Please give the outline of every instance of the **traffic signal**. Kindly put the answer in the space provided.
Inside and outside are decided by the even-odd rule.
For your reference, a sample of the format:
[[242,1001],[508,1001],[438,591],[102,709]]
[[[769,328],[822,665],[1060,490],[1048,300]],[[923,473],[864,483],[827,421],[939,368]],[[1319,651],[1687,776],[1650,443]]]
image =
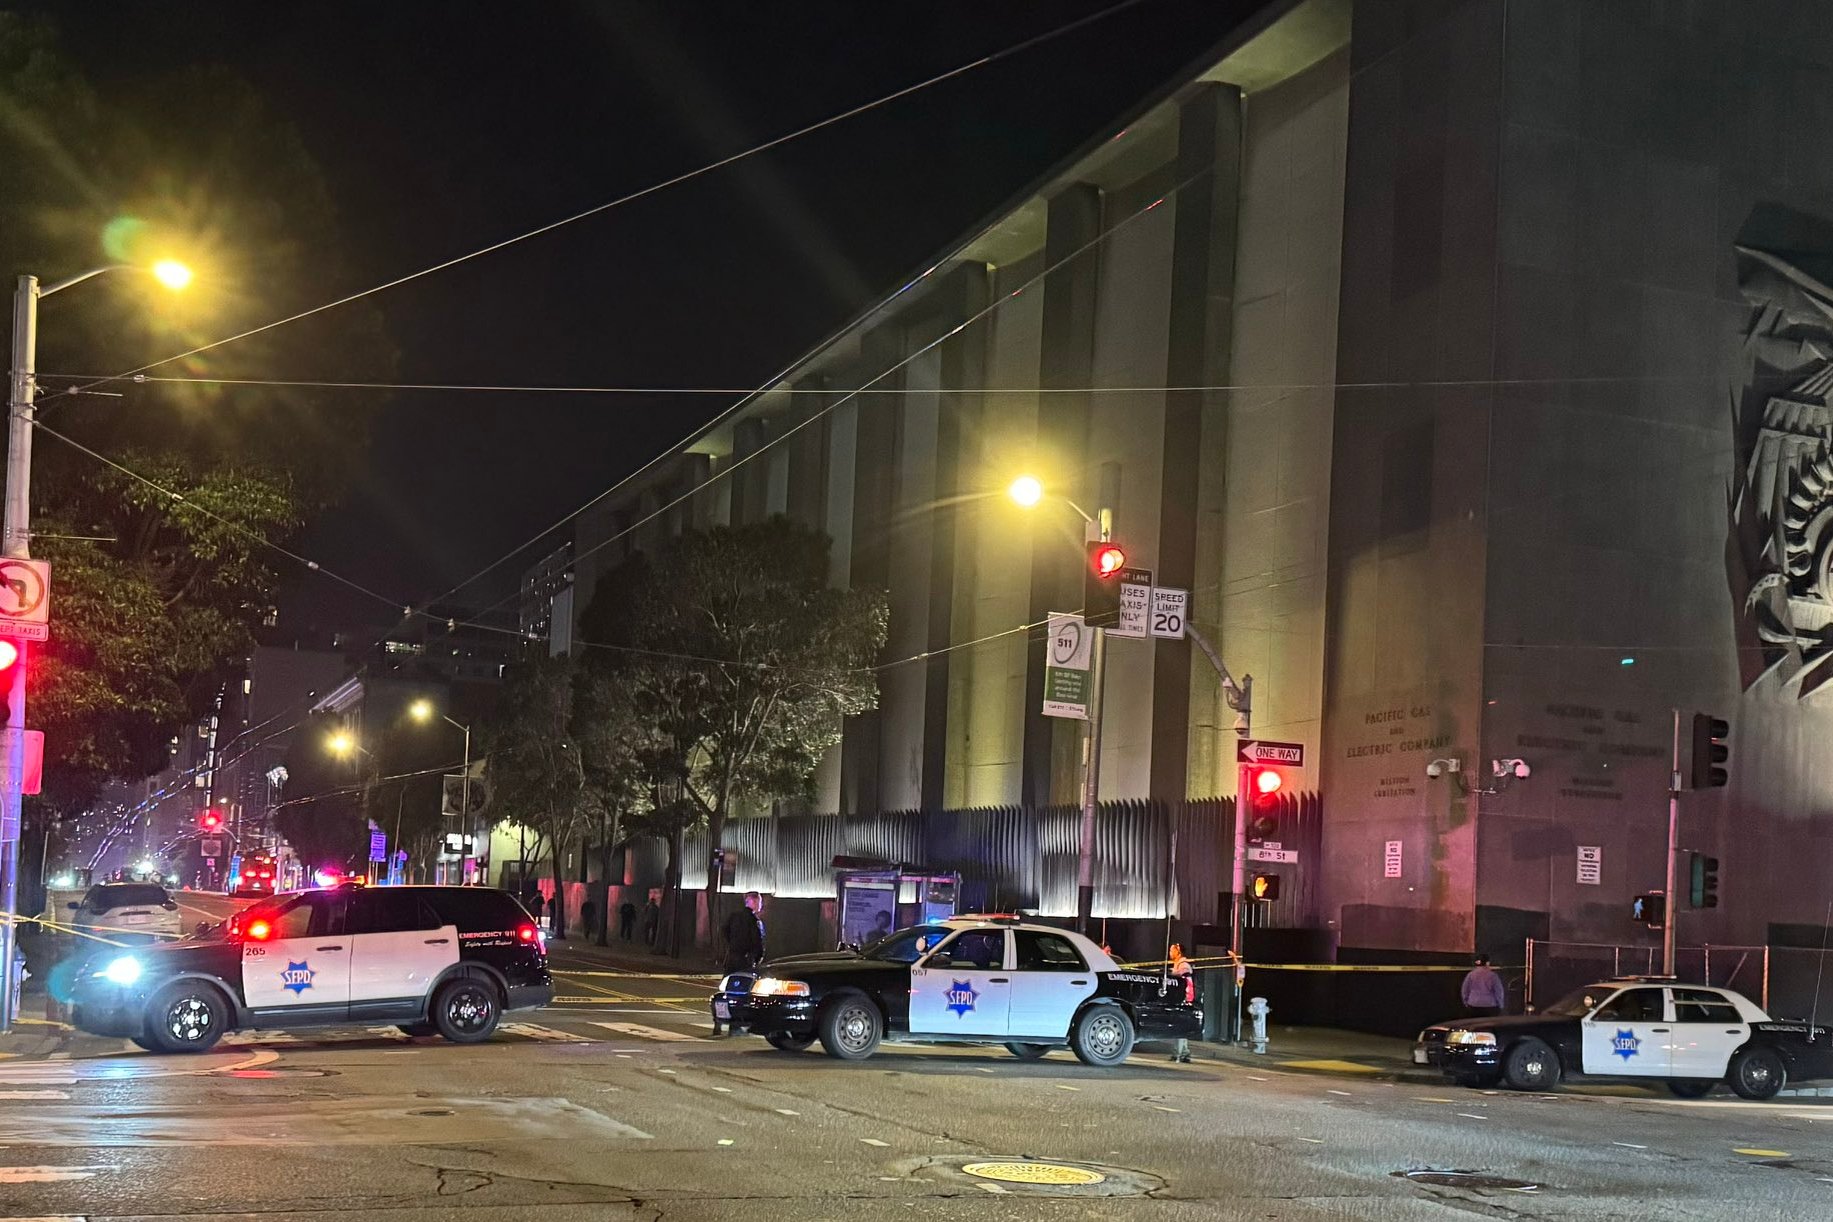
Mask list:
[[1117,622],[1120,596],[1120,573],[1127,563],[1126,553],[1121,546],[1110,541],[1098,541],[1087,544],[1087,562],[1085,572],[1083,616],[1089,626],[1111,627]]
[[1727,767],[1729,752],[1727,741],[1730,728],[1726,721],[1703,713],[1695,713],[1693,723],[1690,787],[1696,790],[1726,786],[1728,779]]
[[1666,913],[1666,895],[1657,893],[1650,893],[1636,896],[1632,901],[1632,919],[1650,926],[1658,927],[1664,925]]
[[198,818],[198,827],[205,832],[215,832],[220,830],[223,824],[222,815],[215,810],[207,808]]
[[1250,896],[1252,900],[1270,902],[1278,899],[1280,892],[1280,876],[1272,873],[1254,873],[1250,882]]
[[11,638],[0,638],[0,725],[10,724],[13,712],[8,690],[12,681],[15,668],[22,664],[23,651],[19,642]]
[[1695,852],[1690,854],[1690,877],[1689,901],[1692,908],[1714,908],[1718,906],[1718,878],[1719,862],[1717,858]]

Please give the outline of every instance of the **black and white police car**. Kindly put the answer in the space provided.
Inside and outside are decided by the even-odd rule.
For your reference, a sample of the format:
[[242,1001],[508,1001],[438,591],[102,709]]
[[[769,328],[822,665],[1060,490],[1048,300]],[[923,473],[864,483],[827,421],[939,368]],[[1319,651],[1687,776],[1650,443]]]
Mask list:
[[222,928],[190,939],[132,950],[111,949],[90,957],[74,983],[73,1022],[84,1032],[127,1038],[154,1052],[203,1052],[228,1031],[247,1028],[284,1029],[357,1023],[393,1023],[414,1036],[437,1034],[460,1044],[488,1039],[505,1012],[547,1005],[554,995],[544,939],[529,915],[508,892],[478,887],[406,886],[374,888],[346,885],[273,897],[247,908]]
[[1549,1091],[1567,1074],[1618,1079],[1662,1079],[1679,1098],[1699,1098],[1723,1081],[1745,1099],[1767,1099],[1789,1082],[1833,1076],[1833,1042],[1828,1027],[1773,1019],[1760,1007],[1734,990],[1639,976],[1587,985],[1535,1014],[1445,1022],[1422,1030],[1414,1049],[1415,1063],[1437,1066],[1462,1085],[1489,1086],[1501,1083],[1522,1090]]
[[1095,943],[1079,933],[1008,917],[967,916],[896,933],[859,952],[799,956],[767,962],[758,972],[727,975],[710,1003],[716,1021],[762,1036],[779,1051],[801,1051],[819,1039],[829,1055],[850,1061],[870,1057],[883,1041],[1002,1045],[1027,1061],[1066,1046],[1087,1064],[1106,1067],[1123,1063],[1138,1039],[1199,1038],[1204,1017],[1196,1004],[1193,978],[1124,969]]

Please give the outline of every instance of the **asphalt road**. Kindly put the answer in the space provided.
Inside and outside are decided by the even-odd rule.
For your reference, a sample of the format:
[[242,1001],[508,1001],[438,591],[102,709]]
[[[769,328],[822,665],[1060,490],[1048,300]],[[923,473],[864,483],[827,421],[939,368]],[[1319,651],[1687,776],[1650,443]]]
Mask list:
[[[286,1036],[240,1033],[206,1057],[152,1057],[115,1040],[74,1039],[60,1059],[0,1061],[0,1221],[24,1218],[495,1219],[535,1222],[641,1219],[1137,1219],[1549,1218],[1820,1219],[1833,1216],[1833,1109],[1811,1104],[1473,1092],[1213,1062],[1177,1066],[1150,1050],[1115,1072],[1086,1069],[1065,1053],[1023,1064],[999,1049],[889,1047],[864,1065],[770,1050],[760,1039],[711,1039],[702,978],[604,972],[560,951],[562,1003],[509,1024],[490,1044],[468,1048],[362,1028]],[[964,1163],[1041,1161],[1095,1172],[1099,1184],[1036,1187],[968,1176]],[[1416,1169],[1482,1171],[1520,1184],[1437,1183],[1395,1176]]]

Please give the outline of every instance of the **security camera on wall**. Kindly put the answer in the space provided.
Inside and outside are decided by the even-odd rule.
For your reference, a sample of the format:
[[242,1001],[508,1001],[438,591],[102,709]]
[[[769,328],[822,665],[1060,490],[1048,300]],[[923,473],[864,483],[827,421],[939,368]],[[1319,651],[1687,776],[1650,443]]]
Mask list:
[[1492,771],[1494,776],[1499,779],[1511,778],[1518,779],[1524,779],[1531,775],[1531,769],[1526,761],[1518,758],[1511,759],[1500,759],[1492,761]]
[[1430,779],[1439,779],[1449,771],[1455,773],[1460,769],[1460,760],[1452,758],[1450,759],[1436,759],[1428,762],[1425,768],[1426,776]]

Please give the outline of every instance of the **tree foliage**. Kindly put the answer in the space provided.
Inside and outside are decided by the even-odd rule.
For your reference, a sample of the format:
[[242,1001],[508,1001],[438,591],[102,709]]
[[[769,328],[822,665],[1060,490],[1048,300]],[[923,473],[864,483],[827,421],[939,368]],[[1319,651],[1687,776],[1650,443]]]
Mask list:
[[[590,667],[623,694],[646,733],[637,751],[653,799],[640,817],[674,846],[692,825],[704,822],[710,844],[718,845],[736,804],[808,798],[816,765],[840,739],[842,718],[876,707],[878,686],[871,665],[885,639],[889,610],[882,590],[832,588],[828,581],[829,541],[824,535],[781,516],[757,524],[685,533],[653,559],[630,562],[603,579],[582,622],[582,635],[592,646]],[[708,896],[717,896],[718,877],[711,862],[706,863]]]

